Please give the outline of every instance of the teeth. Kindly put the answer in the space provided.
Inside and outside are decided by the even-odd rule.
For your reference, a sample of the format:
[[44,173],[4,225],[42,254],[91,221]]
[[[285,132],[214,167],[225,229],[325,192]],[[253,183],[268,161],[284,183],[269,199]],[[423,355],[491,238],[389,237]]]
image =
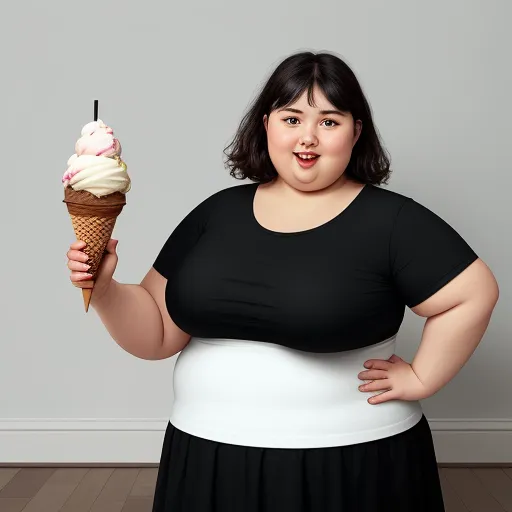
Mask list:
[[298,154],[299,158],[306,160],[313,159],[317,157],[313,155],[302,155]]

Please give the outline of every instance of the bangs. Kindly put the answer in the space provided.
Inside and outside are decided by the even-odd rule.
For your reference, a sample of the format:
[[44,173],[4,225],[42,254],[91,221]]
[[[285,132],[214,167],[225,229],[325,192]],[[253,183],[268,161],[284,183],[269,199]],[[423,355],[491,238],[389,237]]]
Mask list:
[[309,105],[314,108],[317,107],[314,96],[314,90],[316,86],[322,92],[333,107],[345,113],[353,113],[353,108],[350,104],[349,94],[345,91],[328,80],[323,80],[317,70],[306,78],[294,77],[281,84],[279,89],[279,94],[274,100],[271,105],[269,113],[275,110],[291,106],[307,91],[307,100]]

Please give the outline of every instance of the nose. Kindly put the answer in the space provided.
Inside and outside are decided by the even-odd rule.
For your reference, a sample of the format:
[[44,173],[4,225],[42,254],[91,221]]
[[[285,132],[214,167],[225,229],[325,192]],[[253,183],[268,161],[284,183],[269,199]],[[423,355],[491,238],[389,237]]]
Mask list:
[[302,145],[307,147],[318,144],[318,139],[313,129],[311,128],[305,127],[303,132],[300,137],[299,142]]

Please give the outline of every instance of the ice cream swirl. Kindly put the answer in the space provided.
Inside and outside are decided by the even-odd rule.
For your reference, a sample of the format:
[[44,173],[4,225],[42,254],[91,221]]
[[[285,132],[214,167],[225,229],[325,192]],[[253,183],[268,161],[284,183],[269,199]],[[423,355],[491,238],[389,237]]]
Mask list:
[[82,128],[81,135],[75,145],[75,153],[69,159],[67,163],[68,167],[62,178],[64,187],[70,186],[76,191],[84,190],[100,197],[116,192],[127,193],[131,187],[131,181],[127,172],[127,167],[120,157],[122,149],[119,140],[114,137],[113,130],[99,119],[89,123]]

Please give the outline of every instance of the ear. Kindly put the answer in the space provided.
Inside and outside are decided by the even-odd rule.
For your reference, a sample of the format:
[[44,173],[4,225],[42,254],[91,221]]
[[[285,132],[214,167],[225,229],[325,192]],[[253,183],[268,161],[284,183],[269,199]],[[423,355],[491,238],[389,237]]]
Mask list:
[[361,134],[362,130],[362,121],[360,120],[356,120],[354,124],[354,136],[353,145],[354,147]]
[[265,114],[263,117],[263,121],[265,129],[266,130],[268,130],[268,116]]

